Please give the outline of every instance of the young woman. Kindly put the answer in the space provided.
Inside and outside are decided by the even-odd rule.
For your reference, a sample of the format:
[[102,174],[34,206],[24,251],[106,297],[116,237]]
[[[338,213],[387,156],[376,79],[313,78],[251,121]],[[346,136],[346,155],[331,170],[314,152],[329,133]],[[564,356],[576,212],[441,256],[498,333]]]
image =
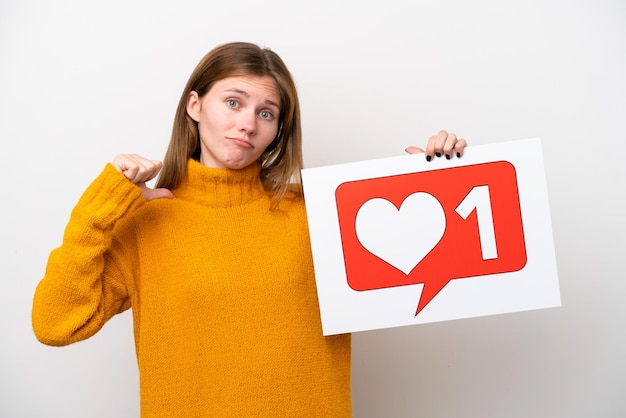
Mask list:
[[[112,316],[132,307],[135,340],[140,376],[141,416],[160,417],[282,416],[351,417],[350,370],[350,335],[322,336],[306,217],[299,175],[302,164],[300,111],[296,88],[289,71],[276,53],[249,43],[231,43],[216,47],[201,60],[187,83],[177,108],[171,140],[163,163],[128,154],[117,156],[88,187],[72,212],[61,246],[51,252],[45,274],[35,292],[32,317],[35,334],[41,342],[51,345],[66,345],[94,335]],[[429,139],[425,155],[461,156],[466,142],[443,131]],[[159,175],[155,190],[144,184]],[[422,152],[420,148],[408,147],[407,152]]]

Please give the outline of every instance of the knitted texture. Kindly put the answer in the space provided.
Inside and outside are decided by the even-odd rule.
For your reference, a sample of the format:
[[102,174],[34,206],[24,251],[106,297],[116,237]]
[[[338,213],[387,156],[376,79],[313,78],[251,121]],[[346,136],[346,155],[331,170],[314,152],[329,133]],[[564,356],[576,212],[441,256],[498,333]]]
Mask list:
[[186,178],[174,192],[175,199],[158,199],[146,202],[139,188],[129,182],[109,164],[85,192],[73,210],[61,246],[51,252],[45,274],[35,293],[32,316],[34,332],[41,342],[51,345],[65,345],[91,337],[114,315],[132,307],[140,381],[141,417],[351,417],[350,384],[350,335],[323,337],[304,206],[302,198],[285,198],[276,210],[270,210],[271,201],[260,182],[258,164],[238,171],[208,168],[190,159]]

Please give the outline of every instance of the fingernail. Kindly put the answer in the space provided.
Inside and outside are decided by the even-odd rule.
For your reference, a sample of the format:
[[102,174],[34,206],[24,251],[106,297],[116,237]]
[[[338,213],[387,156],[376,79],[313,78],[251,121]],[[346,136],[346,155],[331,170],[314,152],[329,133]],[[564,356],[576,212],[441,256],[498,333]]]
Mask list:
[[432,157],[429,155],[427,155],[426,158],[427,161],[431,161]]
[[437,156],[435,157],[441,157],[442,154],[439,152],[438,151],[435,155]]
[[461,158],[461,153],[459,152],[457,152],[456,156],[457,154],[457,158]]
[[449,154],[445,154],[445,158],[448,160],[450,160],[451,156]]

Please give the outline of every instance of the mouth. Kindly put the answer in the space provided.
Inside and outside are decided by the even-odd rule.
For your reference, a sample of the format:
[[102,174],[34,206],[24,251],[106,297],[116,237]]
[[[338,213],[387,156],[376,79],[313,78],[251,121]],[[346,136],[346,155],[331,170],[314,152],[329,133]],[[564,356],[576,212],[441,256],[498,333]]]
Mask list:
[[227,138],[236,145],[241,147],[244,148],[250,149],[254,149],[254,146],[248,140],[241,138],[236,138],[230,137],[232,138]]

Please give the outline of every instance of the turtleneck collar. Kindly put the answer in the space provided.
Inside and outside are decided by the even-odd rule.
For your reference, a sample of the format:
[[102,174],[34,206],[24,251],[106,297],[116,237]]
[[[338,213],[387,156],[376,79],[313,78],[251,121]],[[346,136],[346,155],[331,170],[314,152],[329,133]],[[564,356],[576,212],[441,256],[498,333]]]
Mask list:
[[260,179],[260,167],[258,162],[238,170],[211,168],[203,165],[197,161],[190,159],[187,166],[187,171],[179,187],[173,190],[175,198],[179,198],[199,203],[207,206],[220,207],[236,206],[248,203],[267,195]]

